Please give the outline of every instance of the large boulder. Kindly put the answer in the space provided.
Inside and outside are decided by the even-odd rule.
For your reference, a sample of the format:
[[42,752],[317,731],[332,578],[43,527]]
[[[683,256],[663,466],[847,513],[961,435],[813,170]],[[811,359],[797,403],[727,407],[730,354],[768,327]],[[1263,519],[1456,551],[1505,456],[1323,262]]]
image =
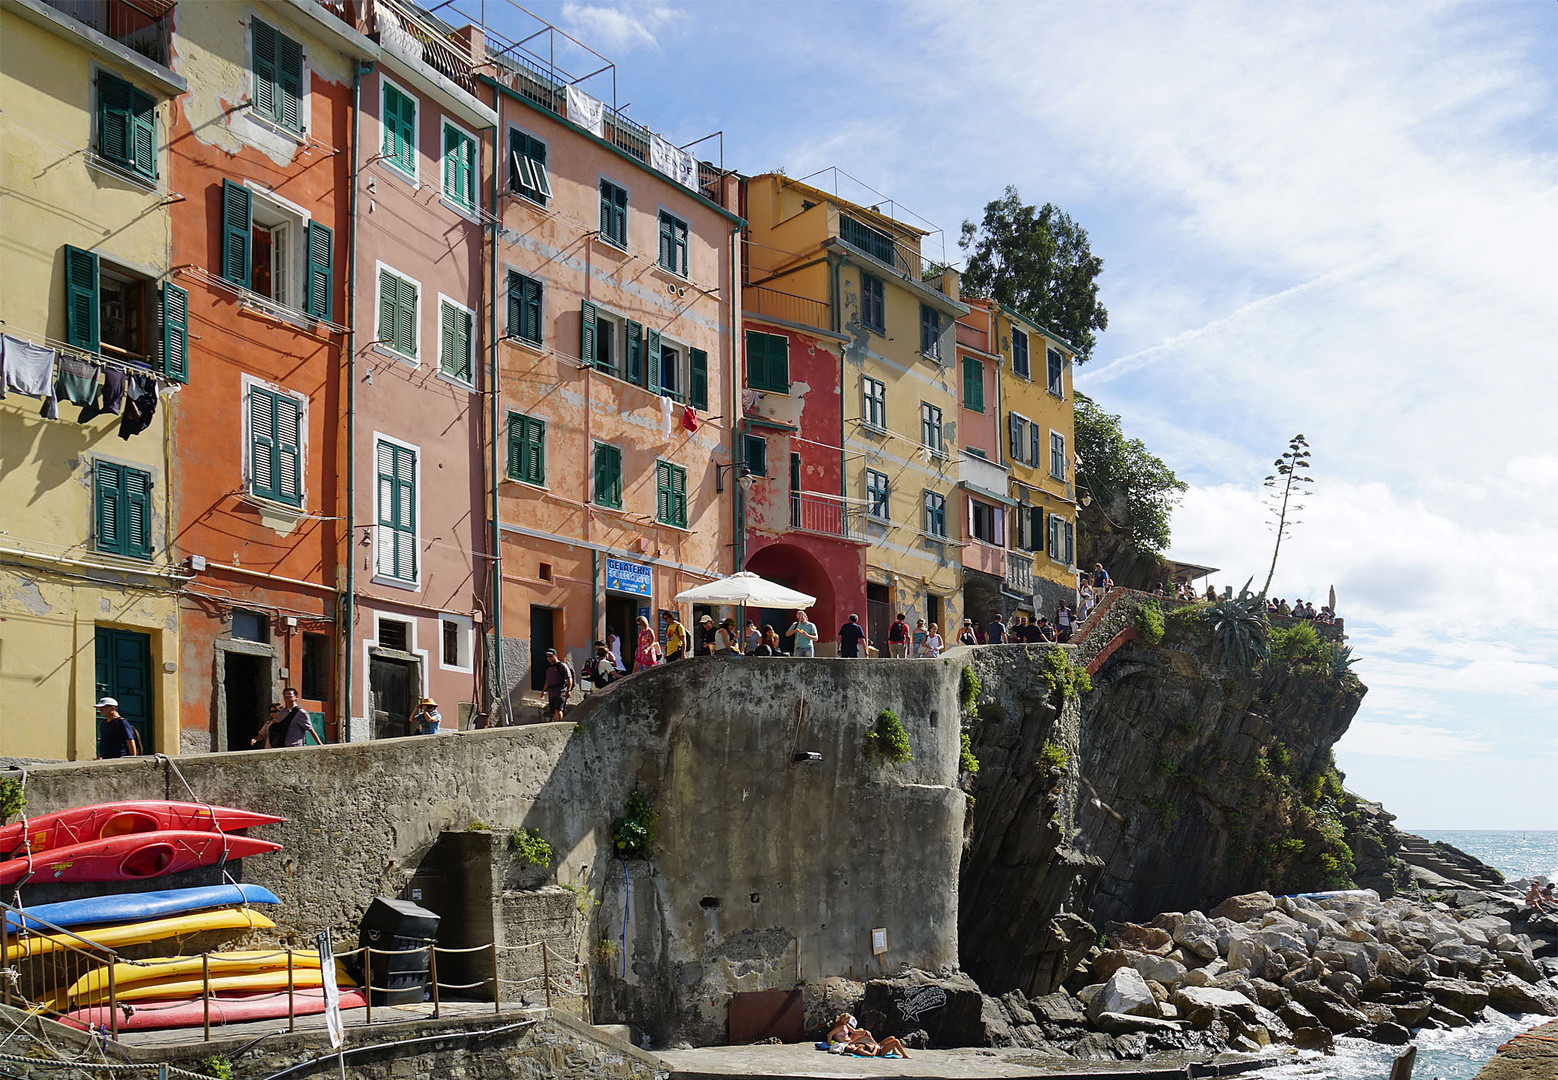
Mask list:
[[1333,1042],[1333,1036],[1331,1031],[1324,1027],[1317,1025],[1313,1026],[1293,1029],[1292,1044],[1298,1049],[1321,1050],[1329,1050]]
[[1243,1009],[1245,1015],[1253,1015],[1254,1001],[1237,991],[1208,987],[1181,987],[1171,995],[1170,1002],[1184,1012],[1203,1007],[1219,1010]]
[[1353,1030],[1368,1023],[1368,1017],[1348,1004],[1341,996],[1316,981],[1296,981],[1289,988],[1295,1000],[1313,1013],[1320,1023],[1333,1032],[1340,1034]]
[[992,1032],[991,1027],[998,1027],[993,1010],[987,1011],[985,997],[971,978],[961,972],[943,976],[912,969],[898,976],[868,981],[859,1008],[860,1025],[879,1037],[891,1034],[900,1036],[912,1030],[924,1030],[931,1046],[939,1047],[980,1046],[990,1045],[992,1036],[1010,1033]]
[[1505,950],[1498,953],[1500,959],[1509,971],[1528,983],[1540,982],[1544,976],[1543,970],[1528,952],[1516,950]]
[[1253,974],[1261,971],[1272,952],[1265,943],[1252,936],[1232,938],[1227,954],[1227,964],[1230,969],[1242,969]]
[[1087,1017],[1096,1025],[1097,1017],[1105,1013],[1159,1017],[1159,1011],[1156,999],[1145,981],[1135,968],[1128,967],[1117,970],[1091,998],[1087,1004]]
[[1150,953],[1138,953],[1133,956],[1133,966],[1145,980],[1159,983],[1166,987],[1178,985],[1184,981],[1187,969],[1181,964],[1171,958]]
[[1191,911],[1186,913],[1173,930],[1173,940],[1188,952],[1204,960],[1212,960],[1218,956],[1218,940],[1217,929],[1206,915],[1198,911]]
[[1110,941],[1120,948],[1144,952],[1168,952],[1172,938],[1170,933],[1162,928],[1126,922],[1113,925],[1107,928],[1107,935]]
[[1436,1003],[1469,1019],[1479,1019],[1482,1012],[1489,1002],[1488,988],[1480,984],[1458,979],[1433,979],[1424,983],[1424,989]]
[[1239,923],[1265,915],[1275,909],[1276,900],[1269,892],[1260,891],[1227,898],[1208,913],[1212,918],[1227,918]]
[[1357,977],[1360,982],[1366,981],[1374,975],[1376,970],[1370,959],[1369,951],[1364,945],[1345,940],[1331,940],[1324,942],[1314,954],[1333,970],[1345,970]]
[[1406,1045],[1411,1039],[1411,1034],[1406,1027],[1391,1021],[1374,1024],[1369,1033],[1368,1038],[1374,1042],[1389,1045]]
[[1532,986],[1508,974],[1500,974],[1489,979],[1487,985],[1489,1005],[1501,1012],[1513,1014],[1536,1014],[1553,1016],[1558,1015],[1558,994],[1548,989]]
[[1039,1024],[1047,1029],[1060,1029],[1079,1028],[1086,1024],[1086,1013],[1078,1000],[1062,990],[1030,999],[1027,1004],[1032,1015]]

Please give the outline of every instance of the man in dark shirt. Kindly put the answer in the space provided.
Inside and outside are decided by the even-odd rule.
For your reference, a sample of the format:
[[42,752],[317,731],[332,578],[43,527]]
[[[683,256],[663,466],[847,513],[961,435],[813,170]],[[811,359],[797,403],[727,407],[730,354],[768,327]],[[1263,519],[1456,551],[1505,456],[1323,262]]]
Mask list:
[[839,657],[844,658],[859,658],[862,654],[861,645],[866,636],[864,629],[858,624],[858,615],[852,614],[848,618],[848,622],[841,627],[839,633]]
[[574,683],[572,670],[560,657],[556,649],[548,649],[546,653],[547,666],[543,676],[543,688],[547,696],[547,706],[549,719],[555,722],[562,720],[564,703],[569,692],[573,689]]
[[1042,642],[1055,642],[1058,636],[1054,627],[1046,617],[1039,617],[1035,633],[1035,640]]
[[276,722],[281,728],[282,747],[300,747],[305,745],[306,736],[311,727],[311,717],[300,707],[298,691],[292,687],[286,687],[283,692],[283,712]]
[[1007,628],[998,614],[987,626],[987,644],[1002,644],[1007,642]]
[[697,655],[711,655],[714,651],[714,636],[716,632],[712,616],[705,614],[699,618],[697,633]]
[[100,727],[100,758],[107,759],[139,755],[142,751],[137,733],[129,721],[119,714],[117,699],[102,696],[95,704]]

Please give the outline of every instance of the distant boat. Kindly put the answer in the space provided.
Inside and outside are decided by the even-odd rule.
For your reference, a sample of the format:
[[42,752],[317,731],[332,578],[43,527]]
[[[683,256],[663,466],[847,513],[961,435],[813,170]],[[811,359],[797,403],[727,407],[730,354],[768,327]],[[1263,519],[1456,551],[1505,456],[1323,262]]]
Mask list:
[[35,817],[0,828],[0,858],[21,856],[30,850],[35,857],[41,853],[95,840],[130,834],[171,830],[209,832],[232,832],[255,826],[284,822],[286,818],[225,807],[170,801],[121,801],[83,806]]
[[186,831],[161,831],[129,834],[64,847],[31,857],[16,857],[0,862],[0,885],[14,885],[26,879],[36,882],[80,882],[136,880],[279,850],[280,843],[221,833]]
[[[127,923],[219,908],[255,904],[277,905],[281,902],[271,890],[257,884],[224,884],[145,892],[114,894],[32,906],[21,920],[22,925],[32,930],[47,931],[52,927],[66,929],[85,926]],[[16,921],[7,920],[6,931],[15,933]]]

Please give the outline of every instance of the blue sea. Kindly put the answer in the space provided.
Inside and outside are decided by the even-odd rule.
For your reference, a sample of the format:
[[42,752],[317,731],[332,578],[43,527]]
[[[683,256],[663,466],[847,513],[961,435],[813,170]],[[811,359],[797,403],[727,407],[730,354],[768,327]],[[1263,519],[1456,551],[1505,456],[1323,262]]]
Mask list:
[[[1537,1016],[1505,1017],[1489,1010],[1490,1022],[1450,1031],[1421,1032],[1414,1037],[1419,1049],[1413,1080],[1471,1080],[1503,1042],[1552,1018]],[[1430,840],[1447,842],[1503,872],[1507,880],[1537,876],[1558,879],[1558,831],[1424,831],[1418,834]],[[1401,1048],[1380,1046],[1359,1040],[1338,1039],[1336,1052],[1328,1055],[1301,1054],[1299,1060],[1250,1075],[1266,1080],[1385,1080]]]

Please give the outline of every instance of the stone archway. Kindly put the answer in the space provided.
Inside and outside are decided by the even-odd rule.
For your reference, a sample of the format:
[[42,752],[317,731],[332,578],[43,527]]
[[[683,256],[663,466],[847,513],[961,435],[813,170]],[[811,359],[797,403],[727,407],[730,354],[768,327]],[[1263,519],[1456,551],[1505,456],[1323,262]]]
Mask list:
[[[817,625],[820,636],[819,643],[835,641],[838,627],[843,617],[837,610],[834,586],[821,562],[810,552],[799,546],[781,542],[766,546],[751,554],[747,560],[745,570],[817,598],[810,610],[811,620]],[[788,625],[787,621],[782,625],[775,626],[782,636]]]

